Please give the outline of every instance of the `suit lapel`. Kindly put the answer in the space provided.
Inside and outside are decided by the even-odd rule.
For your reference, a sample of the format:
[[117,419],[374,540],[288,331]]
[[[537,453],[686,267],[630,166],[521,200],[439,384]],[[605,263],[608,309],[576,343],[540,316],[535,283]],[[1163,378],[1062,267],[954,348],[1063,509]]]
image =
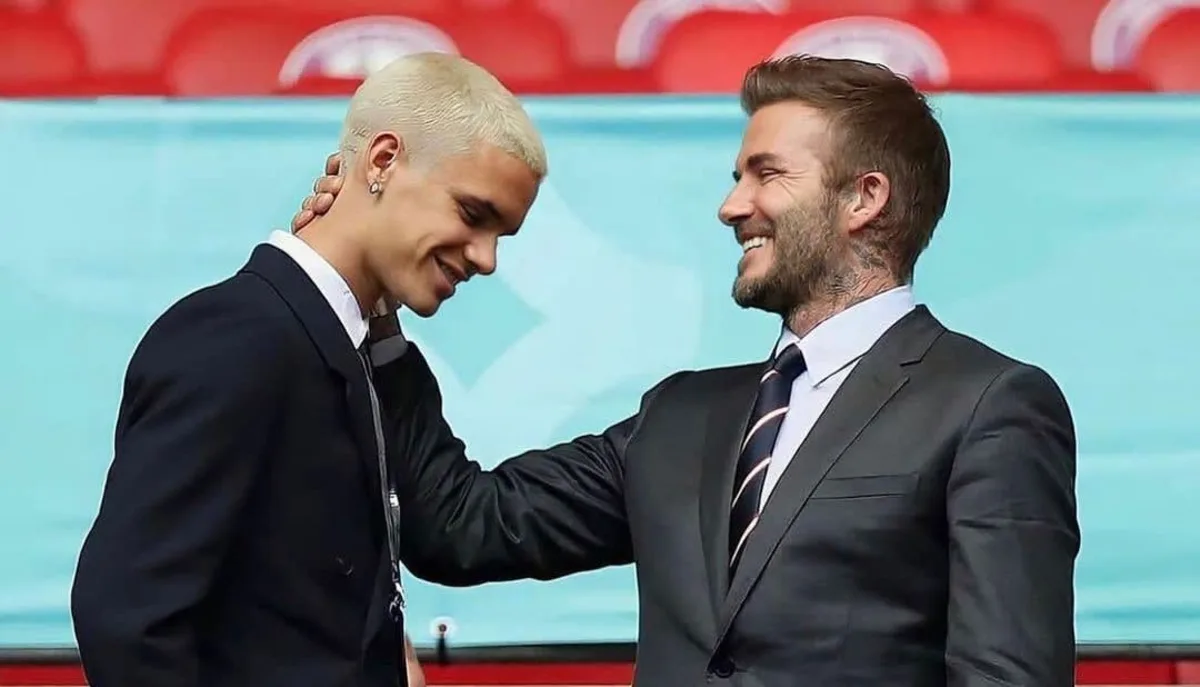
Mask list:
[[731,368],[723,371],[726,376],[713,382],[718,387],[712,394],[721,400],[710,405],[706,424],[699,504],[700,521],[706,565],[714,609],[719,609],[727,591],[729,555],[728,532],[734,475],[740,446],[754,404],[760,378],[767,368],[767,363]]
[[272,285],[302,324],[325,362],[342,380],[349,407],[353,436],[359,447],[359,454],[366,464],[366,475],[373,493],[378,493],[380,488],[376,442],[366,375],[361,361],[342,324],[314,283],[292,259],[274,246],[263,244],[255,249],[243,271],[258,275]]
[[734,619],[773,553],[819,483],[865,428],[908,381],[908,365],[918,362],[943,329],[924,306],[920,306],[887,331],[858,364],[836,393],[793,457],[762,511],[759,523],[746,543],[742,558],[719,612],[720,628],[718,643],[723,640]]

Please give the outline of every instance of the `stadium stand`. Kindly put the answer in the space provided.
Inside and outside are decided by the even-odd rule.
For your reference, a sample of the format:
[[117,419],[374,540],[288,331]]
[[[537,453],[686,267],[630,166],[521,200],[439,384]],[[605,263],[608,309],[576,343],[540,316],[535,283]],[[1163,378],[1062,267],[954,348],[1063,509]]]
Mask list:
[[412,49],[454,50],[481,62],[520,93],[726,93],[734,90],[747,63],[775,54],[803,51],[880,60],[930,89],[978,91],[1196,91],[1200,64],[1194,52],[1200,36],[1194,17],[1200,0],[848,0],[608,0],[184,0],[4,0],[0,5],[0,94],[11,96],[161,95],[187,97],[238,95],[344,95],[373,67]]
[[[457,52],[485,65],[517,91],[539,90],[542,84],[563,82],[569,62],[567,38],[558,25],[544,16],[519,13],[472,13],[455,16],[362,16],[355,12],[332,14],[281,14],[273,10],[257,9],[226,10],[213,9],[190,18],[170,40],[163,59],[167,85],[173,94],[190,97],[267,94],[284,91],[302,79],[351,79],[387,62],[403,51],[435,50]],[[520,32],[520,42],[507,38]]]
[[[925,88],[1022,87],[1056,78],[1064,69],[1052,35],[1038,23],[1015,17],[979,17],[970,15],[917,14],[901,17],[790,14],[780,17],[713,11],[694,14],[677,23],[665,38],[655,64],[662,89],[671,92],[731,92],[737,89],[745,65],[768,57],[801,52],[871,57],[907,75]],[[719,42],[729,46],[717,54],[710,47]]]

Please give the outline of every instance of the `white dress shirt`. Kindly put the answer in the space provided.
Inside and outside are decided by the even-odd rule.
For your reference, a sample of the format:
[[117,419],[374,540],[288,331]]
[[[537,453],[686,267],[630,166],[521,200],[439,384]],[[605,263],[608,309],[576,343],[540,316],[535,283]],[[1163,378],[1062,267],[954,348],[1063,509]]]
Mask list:
[[[369,332],[368,321],[347,282],[325,259],[303,240],[289,233],[276,230],[269,235],[268,243],[288,255],[311,280],[328,303],[345,330],[354,348],[359,349]],[[401,356],[407,349],[407,342],[402,334],[372,344],[370,352],[373,366],[381,366]]]
[[885,292],[853,306],[824,321],[802,338],[785,327],[775,347],[775,355],[788,345],[799,345],[807,365],[806,370],[793,383],[788,410],[775,443],[761,494],[760,509],[765,503],[796,452],[841,385],[859,361],[887,330],[916,307],[911,287],[903,286]]

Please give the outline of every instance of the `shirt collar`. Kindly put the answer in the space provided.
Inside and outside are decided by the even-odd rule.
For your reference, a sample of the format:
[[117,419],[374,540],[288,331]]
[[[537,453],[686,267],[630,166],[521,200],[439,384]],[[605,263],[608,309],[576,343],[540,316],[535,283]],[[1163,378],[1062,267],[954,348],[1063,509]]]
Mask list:
[[290,256],[307,275],[327,301],[343,326],[355,348],[360,347],[368,334],[368,324],[356,299],[345,280],[325,259],[303,240],[289,233],[276,230],[269,235],[268,243],[278,248]]
[[798,344],[805,358],[808,382],[814,387],[865,354],[888,329],[916,307],[915,298],[910,286],[901,286],[877,295],[847,309],[822,322],[801,339],[785,325],[775,348],[775,356],[788,345]]

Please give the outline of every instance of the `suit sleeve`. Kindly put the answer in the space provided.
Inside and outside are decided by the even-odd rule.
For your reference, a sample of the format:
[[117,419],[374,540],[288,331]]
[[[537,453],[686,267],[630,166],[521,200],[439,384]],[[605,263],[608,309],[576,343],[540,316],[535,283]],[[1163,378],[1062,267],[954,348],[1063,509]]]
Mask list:
[[85,671],[92,687],[198,687],[196,635],[199,607],[211,587],[263,458],[270,428],[280,411],[285,390],[285,366],[261,317],[242,304],[215,304],[202,297],[178,305],[151,328],[130,361],[115,434],[115,451],[98,514],[80,555],[71,597],[74,628]]
[[377,373],[377,380],[384,376],[380,392],[390,413],[399,450],[394,456],[402,500],[402,559],[408,569],[419,577],[443,585],[462,586],[521,578],[550,579],[577,572],[632,562],[632,547],[624,500],[624,453],[663,382],[644,396],[641,412],[595,435],[586,435],[546,449],[530,451],[509,459],[490,472],[466,456],[464,444],[454,435],[443,415],[441,397],[435,379],[415,346],[400,361]]
[[1076,449],[1072,418],[1062,393],[1048,375],[1033,366],[1019,366],[1001,373],[982,395],[963,438],[950,476],[947,504],[950,539],[950,580],[946,655],[949,687],[1071,687],[1075,684],[1074,567],[1080,543],[1075,497]]

